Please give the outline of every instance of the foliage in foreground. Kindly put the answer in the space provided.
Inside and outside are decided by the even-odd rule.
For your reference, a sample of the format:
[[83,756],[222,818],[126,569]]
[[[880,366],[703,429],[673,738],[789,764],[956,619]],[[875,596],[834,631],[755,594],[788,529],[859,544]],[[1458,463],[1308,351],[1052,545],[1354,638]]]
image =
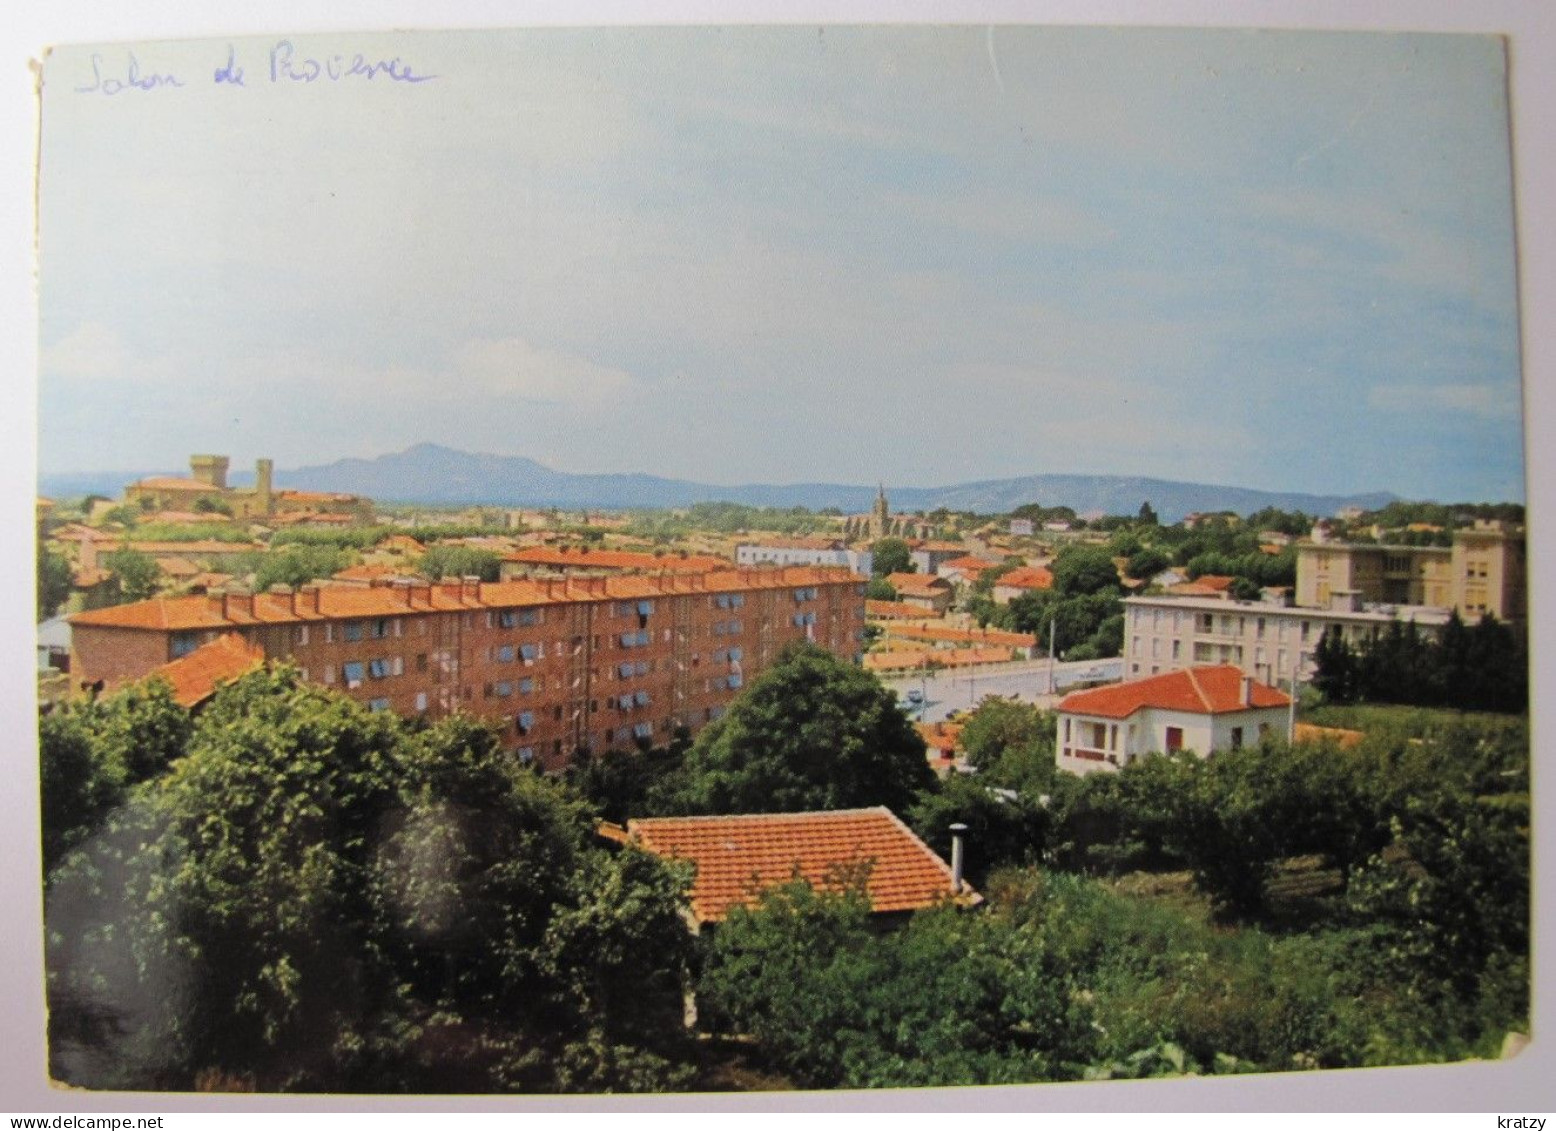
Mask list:
[[689,1078],[673,1059],[691,943],[678,912],[686,876],[635,850],[607,856],[592,839],[592,815],[558,786],[520,767],[485,726],[457,717],[413,733],[396,720],[300,682],[294,670],[252,673],[217,694],[165,775],[126,790],[124,803],[85,828],[92,832],[51,872],[46,909],[51,1066],[57,1078],[86,1087],[185,1088],[211,1073],[263,1089],[543,1091],[674,1087]]

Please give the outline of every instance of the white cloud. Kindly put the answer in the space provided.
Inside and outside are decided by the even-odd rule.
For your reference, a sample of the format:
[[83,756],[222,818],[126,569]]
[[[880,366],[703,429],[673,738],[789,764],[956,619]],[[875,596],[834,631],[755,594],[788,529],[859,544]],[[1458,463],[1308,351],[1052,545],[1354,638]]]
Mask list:
[[535,345],[520,337],[469,340],[454,353],[455,380],[474,384],[481,392],[563,405],[596,406],[634,393],[638,384],[626,371],[598,364],[584,357]]
[[129,359],[121,338],[115,330],[101,323],[89,322],[78,325],[70,334],[41,350],[40,367],[42,371],[64,377],[91,379],[121,379],[129,374]]

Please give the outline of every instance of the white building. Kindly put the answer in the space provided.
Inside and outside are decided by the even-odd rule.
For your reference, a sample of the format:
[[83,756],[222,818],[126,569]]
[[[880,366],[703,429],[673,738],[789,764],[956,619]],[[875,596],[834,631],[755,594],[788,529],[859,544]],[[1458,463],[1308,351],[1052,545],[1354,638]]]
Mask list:
[[1112,772],[1149,753],[1188,750],[1204,755],[1212,751],[1237,749],[1257,741],[1265,733],[1285,734],[1291,700],[1285,693],[1250,678],[1232,665],[1189,668],[1143,679],[1070,693],[1057,706],[1056,762],[1059,768],[1080,775],[1101,771]]
[[856,573],[869,576],[873,568],[873,554],[869,551],[853,550],[838,544],[822,546],[797,543],[743,543],[737,546],[735,560],[738,565],[787,567],[794,566],[844,566]]
[[1213,664],[1232,665],[1246,675],[1271,683],[1286,683],[1294,673],[1303,682],[1312,675],[1311,658],[1326,630],[1337,626],[1348,644],[1355,646],[1383,631],[1396,620],[1408,621],[1435,635],[1447,621],[1448,610],[1415,606],[1369,606],[1352,610],[1307,608],[1209,598],[1162,596],[1134,596],[1125,599],[1124,678],[1145,677],[1196,665]]

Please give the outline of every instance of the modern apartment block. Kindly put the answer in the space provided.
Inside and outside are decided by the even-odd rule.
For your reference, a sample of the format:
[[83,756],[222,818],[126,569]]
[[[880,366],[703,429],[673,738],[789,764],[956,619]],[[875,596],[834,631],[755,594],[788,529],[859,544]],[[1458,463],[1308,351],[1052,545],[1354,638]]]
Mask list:
[[1285,683],[1295,673],[1300,681],[1312,675],[1311,659],[1321,637],[1331,628],[1338,628],[1347,642],[1355,645],[1381,632],[1396,620],[1409,621],[1436,633],[1448,621],[1449,609],[1428,607],[1392,607],[1388,609],[1318,609],[1208,598],[1161,596],[1136,596],[1125,599],[1124,678],[1136,679],[1197,665],[1234,665],[1248,676],[1266,683]]
[[1306,607],[1325,609],[1337,606],[1378,603],[1456,609],[1465,620],[1474,623],[1487,613],[1515,625],[1524,621],[1526,602],[1525,533],[1497,522],[1477,521],[1473,527],[1455,530],[1451,547],[1340,543],[1316,539],[1297,543],[1296,604]]
[[793,642],[811,641],[841,656],[857,657],[862,650],[865,578],[842,569],[731,569],[724,572],[545,579],[483,583],[473,579],[363,586],[311,585],[256,594],[230,591],[184,598],[160,598],[71,617],[75,679],[108,686],[137,679],[219,637],[235,633],[266,656],[298,665],[305,678],[349,695],[370,707],[436,719],[462,710],[500,724],[506,745],[549,769],[561,768],[577,749],[631,748],[638,741],[665,743],[680,726],[694,731],[720,715],[742,687]]

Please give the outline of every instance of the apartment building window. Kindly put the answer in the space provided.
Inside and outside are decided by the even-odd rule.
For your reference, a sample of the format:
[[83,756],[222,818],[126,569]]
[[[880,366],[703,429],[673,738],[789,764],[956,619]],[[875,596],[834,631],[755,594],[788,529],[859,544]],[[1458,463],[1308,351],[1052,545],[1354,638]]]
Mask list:
[[1300,623],[1300,641],[1305,643],[1309,640],[1310,632],[1310,626],[1311,622],[1305,620]]
[[1230,733],[1230,745],[1233,750],[1238,750],[1243,747],[1244,739],[1244,727],[1233,727]]
[[526,711],[519,714],[516,719],[516,726],[520,734],[527,734],[533,728],[534,722],[533,713]]
[[335,667],[332,665],[326,665],[323,669],[323,673],[322,677],[324,685],[333,685],[336,681]]
[[737,663],[741,661],[743,657],[743,650],[738,647],[729,649],[728,656],[730,662]]
[[1158,638],[1153,638],[1151,642],[1151,653],[1152,659],[1160,659],[1161,640]]
[[498,662],[508,663],[513,661],[515,657],[515,648],[511,645],[502,645],[497,647],[493,651],[493,658]]
[[359,621],[348,621],[342,626],[343,634],[343,639],[347,642],[360,642],[363,638],[363,624]]
[[375,658],[368,661],[368,673],[370,678],[377,679],[387,678],[391,672],[390,660],[384,658]]
[[511,696],[513,688],[511,681],[498,681],[490,685],[493,694],[497,697],[503,698]]
[[1214,631],[1214,614],[1204,613],[1196,615],[1196,631],[1204,633],[1209,633]]
[[428,655],[425,653],[419,653],[416,657],[416,670],[419,672],[426,672],[428,668]]
[[376,712],[390,710],[390,700],[387,698],[375,698],[368,701],[368,710]]
[[635,725],[632,729],[633,736],[640,739],[646,739],[651,738],[653,731],[653,724],[649,722],[642,722]]
[[1178,660],[1181,656],[1181,646],[1182,642],[1174,638],[1172,645],[1171,655],[1173,660]]
[[196,633],[190,632],[177,632],[172,635],[170,642],[170,653],[173,658],[184,657],[198,648],[198,637]]
[[519,652],[522,660],[526,665],[534,663],[542,654],[539,644],[525,644],[520,646]]
[[293,639],[295,645],[302,646],[306,646],[309,642],[309,629],[307,625],[303,625],[295,628],[293,632]]
[[345,663],[342,667],[343,678],[348,688],[356,688],[361,686],[364,678],[364,663],[354,661]]
[[[495,618],[499,627],[509,629],[516,627],[518,623],[518,615],[516,610],[504,610],[495,614]],[[488,627],[492,626],[493,614],[488,613]]]
[[1261,640],[1265,638],[1266,632],[1266,620],[1263,616],[1256,619],[1256,637]]
[[418,713],[427,711],[428,701],[427,692],[417,692],[415,698],[415,709]]
[[517,753],[520,763],[527,766],[533,762],[535,758],[534,748],[530,746],[519,747]]
[[727,677],[727,686],[731,689],[737,689],[741,687],[743,683],[743,677],[741,673],[733,673]]
[[326,623],[324,627],[324,633],[325,643],[333,643],[335,638],[334,624]]
[[534,680],[531,678],[522,678],[518,684],[518,689],[521,694],[531,694],[534,690]]

